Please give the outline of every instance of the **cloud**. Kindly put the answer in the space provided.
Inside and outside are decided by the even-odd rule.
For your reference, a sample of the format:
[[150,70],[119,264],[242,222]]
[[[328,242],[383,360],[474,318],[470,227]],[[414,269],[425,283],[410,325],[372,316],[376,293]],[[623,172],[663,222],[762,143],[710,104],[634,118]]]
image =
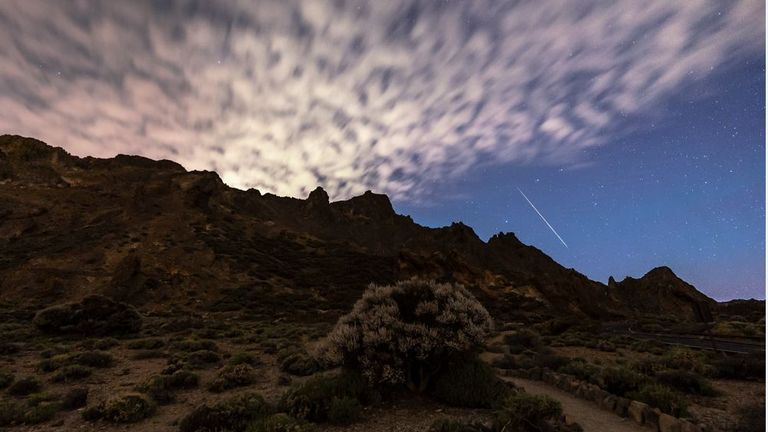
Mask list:
[[215,169],[229,185],[300,197],[319,184],[334,198],[344,198],[371,188],[399,199],[416,200],[428,193],[431,184],[456,178],[478,165],[492,163],[531,163],[584,164],[584,148],[605,145],[627,126],[626,118],[649,116],[684,87],[764,48],[764,7],[761,1],[545,1],[292,1],[71,1],[5,0],[0,9],[0,131],[35,136],[80,155],[112,156],[122,152],[176,160],[191,169]]

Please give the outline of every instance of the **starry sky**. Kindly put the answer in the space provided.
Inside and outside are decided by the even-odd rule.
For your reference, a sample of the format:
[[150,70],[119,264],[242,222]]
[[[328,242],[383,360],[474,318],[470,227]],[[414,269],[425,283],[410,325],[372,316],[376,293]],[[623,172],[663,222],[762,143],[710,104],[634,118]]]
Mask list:
[[[109,157],[124,153],[176,160],[189,169],[215,170],[228,185],[302,198],[319,184],[338,200],[370,190],[389,194],[397,210],[428,226],[441,226],[461,219],[485,239],[499,231],[514,231],[519,238],[594,279],[638,277],[655,266],[665,265],[715,299],[765,297],[765,9],[762,0],[704,1],[667,1],[337,0],[202,1],[4,0],[0,5],[0,132],[33,136],[78,155]],[[565,246],[522,196],[522,190],[562,238]]]

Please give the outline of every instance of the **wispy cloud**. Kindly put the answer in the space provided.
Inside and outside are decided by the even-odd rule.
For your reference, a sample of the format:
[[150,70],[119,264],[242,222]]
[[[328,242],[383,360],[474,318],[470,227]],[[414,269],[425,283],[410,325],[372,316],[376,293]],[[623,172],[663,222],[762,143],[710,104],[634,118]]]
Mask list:
[[78,154],[108,156],[126,152],[177,160],[188,168],[216,170],[228,184],[299,197],[320,183],[337,199],[372,188],[403,200],[421,197],[434,182],[457,177],[475,165],[486,163],[583,163],[584,149],[605,144],[623,127],[625,118],[650,115],[682,87],[763,48],[765,7],[761,1],[491,1],[216,1],[67,1],[5,0],[0,5],[0,131],[35,136]]

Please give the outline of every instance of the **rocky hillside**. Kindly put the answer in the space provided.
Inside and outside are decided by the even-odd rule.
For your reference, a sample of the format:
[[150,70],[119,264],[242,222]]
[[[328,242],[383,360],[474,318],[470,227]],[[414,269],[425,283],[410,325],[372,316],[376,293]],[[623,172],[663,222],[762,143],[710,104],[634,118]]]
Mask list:
[[229,188],[214,172],[187,171],[176,163],[122,155],[109,159],[79,158],[34,139],[6,135],[0,137],[0,290],[3,301],[37,306],[98,293],[135,304],[147,310],[191,309],[219,311],[246,308],[252,314],[288,315],[300,319],[332,318],[348,308],[369,282],[386,283],[413,276],[460,282],[472,289],[498,319],[524,315],[557,316],[568,313],[607,318],[661,310],[695,319],[713,302],[665,268],[653,270],[643,277],[605,285],[591,280],[572,269],[566,269],[534,247],[521,243],[512,233],[501,233],[484,242],[462,222],[441,228],[420,227],[410,217],[396,214],[387,196],[369,192],[345,201],[332,202],[320,187],[303,200]]

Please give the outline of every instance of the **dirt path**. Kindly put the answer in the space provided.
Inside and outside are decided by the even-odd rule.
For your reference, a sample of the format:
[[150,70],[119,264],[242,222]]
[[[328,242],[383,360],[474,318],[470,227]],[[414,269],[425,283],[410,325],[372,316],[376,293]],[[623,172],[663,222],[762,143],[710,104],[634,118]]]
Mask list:
[[622,418],[612,413],[602,410],[590,401],[579,399],[554,387],[541,382],[509,377],[500,377],[503,379],[509,381],[525,389],[528,393],[536,395],[545,395],[553,398],[561,402],[564,414],[582,426],[585,432],[647,432],[650,430],[636,424],[629,419]]

